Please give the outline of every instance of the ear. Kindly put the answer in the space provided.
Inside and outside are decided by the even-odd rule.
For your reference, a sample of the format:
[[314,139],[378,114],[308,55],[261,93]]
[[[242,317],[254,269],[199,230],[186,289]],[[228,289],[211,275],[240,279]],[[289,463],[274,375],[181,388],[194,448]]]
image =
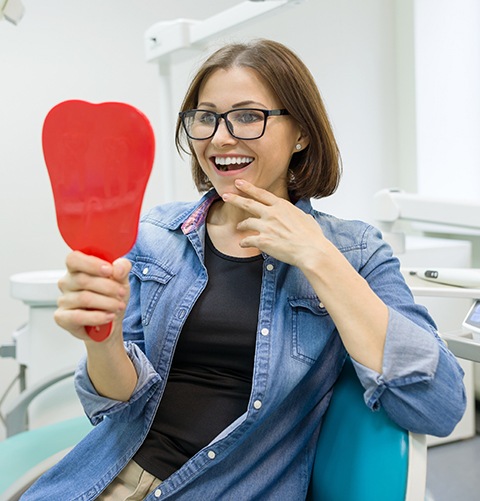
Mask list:
[[[308,145],[310,141],[308,135],[303,131],[299,131],[299,133],[296,139],[295,146],[296,144],[295,149],[297,151],[301,151],[305,149]],[[301,146],[299,148],[298,144],[299,145]]]

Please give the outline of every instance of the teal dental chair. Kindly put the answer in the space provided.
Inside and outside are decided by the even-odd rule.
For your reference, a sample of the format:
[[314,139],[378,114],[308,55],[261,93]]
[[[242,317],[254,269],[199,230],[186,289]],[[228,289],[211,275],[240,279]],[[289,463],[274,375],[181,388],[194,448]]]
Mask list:
[[317,447],[308,497],[307,501],[424,501],[426,493],[427,455],[426,436],[411,433],[401,428],[390,420],[383,409],[373,412],[365,405],[363,397],[364,390],[357,377],[352,363],[348,359],[336,384],[330,405],[325,416]]
[[[367,408],[363,400],[363,389],[355,373],[352,363],[348,360],[336,384],[330,406],[325,417],[316,452],[316,456],[307,501],[423,501],[425,497],[426,469],[426,436],[411,434],[394,424],[383,411],[373,412]],[[15,501],[39,476],[68,452],[92,427],[84,416],[31,430],[16,433],[0,443],[0,501]],[[29,402],[42,391],[39,386],[21,395],[20,406],[24,414]],[[15,415],[15,422],[19,422],[17,405],[7,416]],[[66,372],[63,377],[72,376]]]

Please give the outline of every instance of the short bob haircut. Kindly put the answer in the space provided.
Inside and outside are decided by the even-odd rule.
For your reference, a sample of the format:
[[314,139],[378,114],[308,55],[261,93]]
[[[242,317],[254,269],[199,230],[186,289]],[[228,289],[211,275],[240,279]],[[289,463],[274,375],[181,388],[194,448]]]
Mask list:
[[[303,150],[293,154],[289,169],[288,188],[292,198],[321,198],[333,194],[338,186],[342,170],[340,154],[326,111],[316,84],[308,68],[290,49],[275,41],[260,39],[247,43],[233,43],[220,48],[206,59],[191,82],[181,107],[182,111],[196,108],[202,84],[217,70],[235,67],[246,67],[255,70],[269,86],[309,140],[308,146]],[[199,192],[207,191],[213,186],[202,170],[179,119],[176,126],[175,145],[180,154],[184,152],[192,156],[192,177]]]

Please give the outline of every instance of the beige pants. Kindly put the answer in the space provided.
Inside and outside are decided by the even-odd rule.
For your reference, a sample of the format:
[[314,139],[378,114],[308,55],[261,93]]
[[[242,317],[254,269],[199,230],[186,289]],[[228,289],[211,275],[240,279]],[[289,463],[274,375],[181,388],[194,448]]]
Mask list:
[[127,465],[100,496],[96,499],[102,501],[141,501],[150,493],[156,489],[160,485],[161,481],[149,473],[132,460]]

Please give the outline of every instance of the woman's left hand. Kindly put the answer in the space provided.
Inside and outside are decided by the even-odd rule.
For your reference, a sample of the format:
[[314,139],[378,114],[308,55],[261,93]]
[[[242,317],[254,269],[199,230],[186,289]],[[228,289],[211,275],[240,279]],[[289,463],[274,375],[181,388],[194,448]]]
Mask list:
[[237,230],[255,233],[242,239],[240,243],[241,247],[255,247],[273,257],[288,264],[300,267],[304,266],[311,259],[318,260],[320,252],[329,250],[332,245],[325,237],[320,227],[311,215],[305,213],[287,200],[279,197],[244,180],[235,180],[235,187],[246,196],[227,193],[223,195],[224,202],[246,211],[253,215],[238,224]]

